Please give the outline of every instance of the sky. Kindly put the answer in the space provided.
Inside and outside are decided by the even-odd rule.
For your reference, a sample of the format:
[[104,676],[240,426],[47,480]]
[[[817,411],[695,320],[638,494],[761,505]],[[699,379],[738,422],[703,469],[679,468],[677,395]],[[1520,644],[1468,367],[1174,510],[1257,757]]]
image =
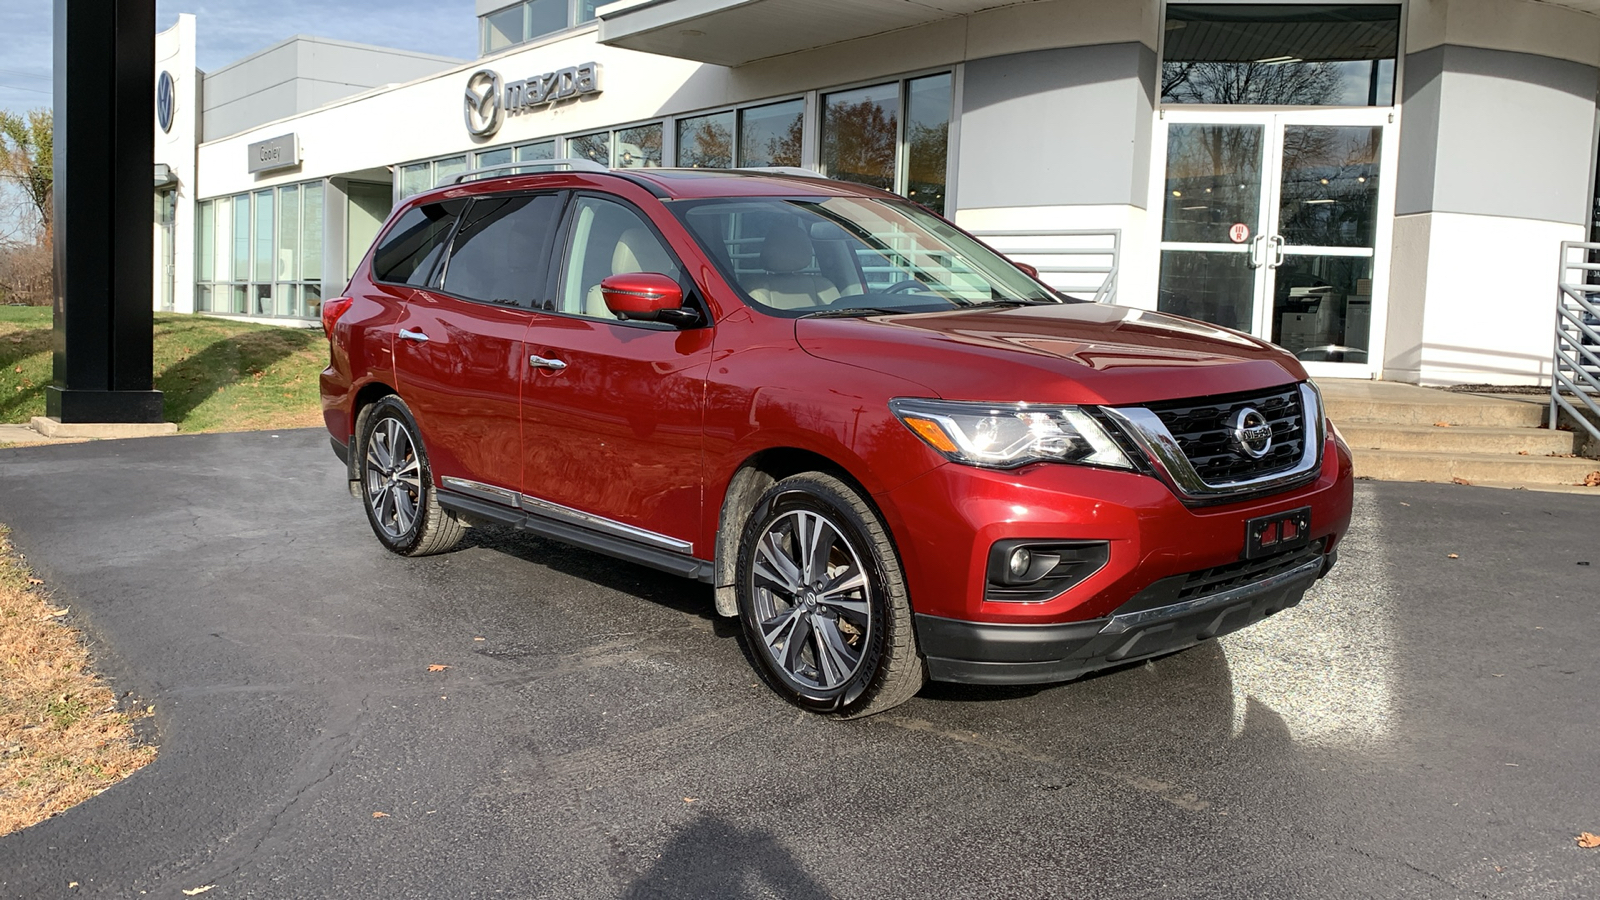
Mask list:
[[[196,14],[198,66],[211,71],[298,33],[406,49],[465,59],[476,57],[477,29],[474,0],[388,0],[382,3],[351,0],[277,0],[268,4],[238,0],[213,0],[209,2],[157,0],[157,31],[171,27],[180,12]],[[52,0],[0,0],[0,35],[7,36],[0,52],[0,108],[15,112],[52,105]]]

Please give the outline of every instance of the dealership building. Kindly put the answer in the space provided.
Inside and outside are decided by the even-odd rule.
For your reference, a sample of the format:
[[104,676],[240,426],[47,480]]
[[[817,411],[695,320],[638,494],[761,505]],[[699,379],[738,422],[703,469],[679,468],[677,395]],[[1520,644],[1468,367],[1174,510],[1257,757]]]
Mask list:
[[157,39],[156,308],[297,323],[315,322],[322,298],[339,295],[394,203],[476,168],[557,158],[588,158],[614,167],[789,166],[892,190],[944,214],[1070,294],[1141,309],[1171,311],[1255,334],[1291,349],[1314,375],[1430,383],[1548,383],[1560,242],[1591,240],[1600,70],[1600,0],[1425,0],[1335,3],[1196,3],[1155,0],[619,0],[477,0],[480,57],[467,60],[298,36],[211,73],[195,69],[196,19],[186,15]]

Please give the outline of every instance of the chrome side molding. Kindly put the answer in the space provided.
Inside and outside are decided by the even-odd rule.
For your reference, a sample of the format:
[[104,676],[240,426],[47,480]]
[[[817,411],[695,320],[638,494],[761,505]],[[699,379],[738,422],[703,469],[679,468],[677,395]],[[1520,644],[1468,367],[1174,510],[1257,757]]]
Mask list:
[[1102,408],[1138,446],[1157,471],[1158,475],[1184,499],[1199,501],[1213,501],[1238,496],[1270,492],[1303,481],[1320,468],[1326,436],[1326,420],[1319,392],[1309,380],[1298,385],[1305,436],[1302,454],[1294,466],[1288,470],[1254,478],[1215,483],[1205,481],[1194,468],[1174,437],[1155,413],[1143,407],[1106,407]]
[[440,481],[445,488],[544,518],[555,520],[676,553],[687,555],[692,553],[692,543],[565,506],[500,487],[470,480],[445,476]]

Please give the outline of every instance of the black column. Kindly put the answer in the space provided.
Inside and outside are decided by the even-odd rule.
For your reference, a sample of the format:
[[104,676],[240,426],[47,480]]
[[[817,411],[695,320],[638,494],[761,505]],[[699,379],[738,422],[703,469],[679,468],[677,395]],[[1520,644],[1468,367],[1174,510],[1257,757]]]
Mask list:
[[54,329],[53,384],[46,391],[47,415],[65,423],[161,423],[162,394],[152,389],[152,233],[155,0],[106,0],[94,3],[54,0]]

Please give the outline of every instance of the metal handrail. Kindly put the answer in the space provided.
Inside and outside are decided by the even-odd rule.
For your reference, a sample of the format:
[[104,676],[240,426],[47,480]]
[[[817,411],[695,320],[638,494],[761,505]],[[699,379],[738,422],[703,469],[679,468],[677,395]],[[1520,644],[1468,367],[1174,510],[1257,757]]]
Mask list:
[[434,187],[440,187],[451,184],[457,184],[484,176],[503,177],[519,174],[526,174],[527,170],[554,168],[564,166],[574,171],[609,172],[609,168],[592,160],[571,158],[540,160],[506,163],[474,169],[441,178]]
[[1073,289],[1055,283],[1065,280],[1045,277],[1051,275],[1097,275],[1102,276],[1093,296],[1094,302],[1111,303],[1116,302],[1120,257],[1121,229],[1073,229],[1027,230],[994,229],[970,231],[973,235],[982,238],[994,247],[993,238],[1109,238],[1109,246],[1076,246],[1054,247],[1042,246],[1046,241],[1034,241],[1032,246],[1020,247],[995,246],[993,249],[1010,259],[1027,262],[1019,257],[1109,257],[1107,264],[1075,266],[1045,265],[1034,266],[1043,280],[1058,290],[1069,291]]
[[[1600,243],[1566,241],[1561,243],[1561,251],[1552,364],[1550,427],[1556,427],[1558,411],[1563,409],[1600,441],[1600,283],[1587,283],[1586,274],[1600,271],[1600,262],[1589,261],[1600,258]],[[1575,250],[1582,255],[1576,260],[1571,258]]]

